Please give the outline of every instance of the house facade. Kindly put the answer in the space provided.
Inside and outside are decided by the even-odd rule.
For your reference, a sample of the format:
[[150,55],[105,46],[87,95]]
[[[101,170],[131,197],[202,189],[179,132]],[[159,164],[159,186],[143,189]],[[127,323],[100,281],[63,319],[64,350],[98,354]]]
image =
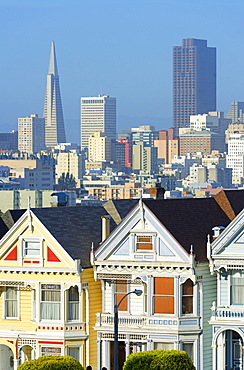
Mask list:
[[208,242],[208,254],[211,273],[217,277],[217,299],[213,302],[212,309],[212,316],[210,322],[212,329],[212,341],[213,363],[212,370],[218,370],[227,369],[240,370],[244,368],[244,296],[243,292],[244,282],[244,209],[237,216],[224,230],[220,227],[216,228],[215,231],[217,237],[212,244]]
[[[21,211],[12,211],[5,215],[5,223],[14,223],[0,240],[0,369],[4,370],[17,369],[18,365],[28,360],[34,359],[47,354],[69,355],[79,360],[84,366],[96,364],[96,334],[92,328],[95,323],[95,311],[99,308],[101,291],[100,282],[94,282],[93,269],[86,264],[87,256],[81,257],[85,250],[80,244],[81,251],[80,258],[75,258],[76,252],[72,249],[74,240],[71,239],[72,227],[69,234],[64,222],[68,223],[68,218],[76,207],[69,207],[73,211],[68,211],[57,209],[36,209],[36,215],[33,210]],[[55,237],[55,224],[60,222],[63,228],[63,232],[70,242],[70,249],[62,236],[58,241]],[[90,246],[87,247],[87,255],[89,256]],[[60,226],[58,233],[62,233]],[[49,222],[53,219],[53,225]]]
[[[211,331],[210,321],[212,301],[217,300],[217,292],[216,275],[210,275],[207,257],[207,235],[212,233],[212,227],[221,224],[227,226],[231,220],[228,213],[231,203],[223,192],[219,199],[151,200],[141,200],[108,237],[96,250],[92,258],[95,279],[101,281],[102,289],[102,311],[97,314],[97,320],[95,328],[97,332],[98,369],[104,366],[111,370],[113,369],[114,308],[127,293],[132,292],[136,289],[142,290],[142,295],[129,294],[119,305],[119,369],[130,353],[146,350],[159,349],[180,349],[188,352],[198,370],[212,370]],[[229,204],[223,206],[223,200]]]

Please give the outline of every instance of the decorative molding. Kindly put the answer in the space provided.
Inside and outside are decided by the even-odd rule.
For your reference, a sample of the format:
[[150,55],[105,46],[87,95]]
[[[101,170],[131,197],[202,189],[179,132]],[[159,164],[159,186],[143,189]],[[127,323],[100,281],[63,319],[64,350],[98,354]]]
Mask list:
[[106,279],[117,280],[115,279],[124,280],[130,280],[132,279],[132,275],[126,274],[109,274],[101,273],[97,273],[97,278],[100,279]]

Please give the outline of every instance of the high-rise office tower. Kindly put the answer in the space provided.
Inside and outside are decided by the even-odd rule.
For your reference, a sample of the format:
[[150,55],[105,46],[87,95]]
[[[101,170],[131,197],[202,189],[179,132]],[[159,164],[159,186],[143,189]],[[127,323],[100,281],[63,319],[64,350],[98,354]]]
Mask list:
[[66,142],[65,130],[64,123],[62,105],[59,83],[59,77],[58,73],[54,42],[52,42],[51,49],[49,65],[47,77],[46,92],[43,117],[45,118],[45,143],[47,147],[52,148],[58,144]]
[[231,108],[228,112],[226,116],[226,118],[228,118],[232,120],[232,123],[238,123],[236,122],[243,123],[244,123],[244,102],[233,101],[235,102],[231,102]]
[[202,114],[217,110],[216,109],[216,47],[207,47],[207,41],[198,39],[191,38],[182,40],[182,46],[173,46],[173,119],[174,135],[179,136],[179,128],[184,127],[189,127],[190,119],[190,115]]
[[116,98],[110,97],[107,95],[98,95],[98,97],[85,97],[81,98],[81,150],[85,149],[89,147],[89,137],[95,133],[100,132],[104,133],[105,135],[113,140],[116,140]]
[[45,148],[45,118],[39,118],[37,114],[31,114],[30,117],[18,118],[18,150],[25,153],[32,154],[37,153]]

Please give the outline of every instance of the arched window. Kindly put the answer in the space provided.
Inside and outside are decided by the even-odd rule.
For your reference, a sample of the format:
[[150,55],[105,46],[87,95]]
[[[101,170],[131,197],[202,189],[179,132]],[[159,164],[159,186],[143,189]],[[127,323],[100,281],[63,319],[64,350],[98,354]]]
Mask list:
[[74,287],[70,287],[69,291],[68,292],[68,320],[70,321],[74,321],[79,320],[79,296],[78,287],[76,286]]
[[192,314],[193,312],[193,282],[189,279],[188,278],[182,286],[182,314]]

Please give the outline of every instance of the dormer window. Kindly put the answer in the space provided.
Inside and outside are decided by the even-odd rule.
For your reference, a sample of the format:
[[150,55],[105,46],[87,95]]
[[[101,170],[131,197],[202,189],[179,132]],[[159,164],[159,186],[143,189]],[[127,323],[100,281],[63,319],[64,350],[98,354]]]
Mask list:
[[137,235],[137,240],[136,249],[139,250],[153,250],[153,247],[152,236],[148,235]]

